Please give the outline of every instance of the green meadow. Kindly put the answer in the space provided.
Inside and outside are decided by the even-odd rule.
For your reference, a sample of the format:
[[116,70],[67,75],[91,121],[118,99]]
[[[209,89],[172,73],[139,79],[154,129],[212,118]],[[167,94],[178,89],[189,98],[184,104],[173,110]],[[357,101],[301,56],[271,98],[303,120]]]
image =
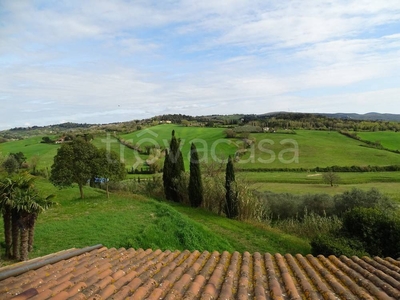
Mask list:
[[[247,154],[243,156],[238,165],[244,169],[271,168],[308,168],[336,166],[379,166],[400,164],[400,155],[387,151],[365,147],[364,143],[347,137],[335,131],[297,130],[296,134],[266,133],[251,134],[250,137],[256,139],[256,145],[254,151],[249,150]],[[295,151],[298,151],[297,158]]]
[[[164,124],[119,136],[132,144],[138,145],[143,149],[147,146],[155,146],[163,149],[167,147],[170,139],[172,130],[175,130],[175,135],[181,139],[181,145],[186,167],[188,168],[190,145],[193,141],[196,145],[199,153],[199,159],[204,162],[225,161],[228,155],[234,155],[238,151],[243,152],[236,164],[237,168],[247,170],[278,168],[293,169],[300,168],[309,169],[317,167],[342,166],[369,166],[400,165],[400,155],[387,151],[366,147],[364,143],[352,139],[333,131],[299,130],[295,134],[275,133],[253,133],[248,137],[255,142],[248,148],[244,150],[245,146],[241,138],[225,138],[224,128],[191,127],[186,127],[170,124]],[[134,151],[118,143],[116,139],[110,135],[96,138],[94,143],[99,147],[108,147],[120,154],[128,166],[134,165],[138,160],[142,162],[148,157],[144,155],[140,155]]]
[[[338,188],[332,189],[322,183],[322,173],[312,172],[254,172],[259,170],[279,168],[288,169],[309,169],[317,167],[340,166],[370,166],[400,165],[400,155],[392,152],[368,147],[362,142],[350,138],[333,131],[297,130],[295,134],[275,133],[253,133],[248,137],[254,142],[239,159],[236,164],[239,178],[249,181],[253,188],[264,191],[284,192],[291,191],[298,193],[326,192],[331,194],[355,187],[365,188],[376,187],[396,199],[400,198],[397,192],[400,179],[400,172],[368,172],[364,173],[348,172],[337,173],[342,178]],[[243,141],[240,137],[229,139],[225,137],[225,128],[187,127],[171,124],[162,124],[142,130],[120,135],[120,137],[132,144],[138,144],[143,150],[147,146],[155,146],[163,149],[167,147],[173,130],[176,136],[181,139],[182,151],[187,171],[188,169],[190,144],[194,141],[198,150],[200,160],[204,162],[223,162],[229,155],[233,155],[245,147]],[[50,168],[59,145],[45,144],[40,143],[42,137],[38,136],[22,140],[4,143],[0,144],[0,152],[4,156],[11,152],[17,152],[22,151],[29,160],[34,154],[39,156],[38,169],[45,168]],[[110,149],[118,153],[128,169],[134,166],[140,167],[149,156],[144,154],[140,154],[119,143],[111,134],[96,136],[93,142],[96,146]],[[358,135],[363,139],[374,141],[378,140],[386,147],[396,148],[400,143],[400,133],[392,132],[363,132]],[[145,178],[153,175],[135,175],[128,175],[128,178]]]
[[[142,196],[119,192],[107,199],[104,191],[85,187],[85,199],[79,199],[78,187],[57,189],[42,177],[36,184],[44,195],[55,194],[59,205],[43,213],[38,219],[34,249],[31,258],[74,247],[78,248],[100,243],[108,247],[120,247],[203,250],[296,253],[310,254],[310,246],[308,241],[284,233],[267,225],[230,220],[201,209],[195,209],[173,203],[164,203]],[[373,166],[400,165],[400,154],[368,147],[364,143],[332,131],[297,130],[295,134],[277,133],[254,133],[247,137],[254,142],[247,149],[241,137],[229,139],[225,137],[225,128],[187,127],[170,124],[163,124],[119,136],[125,140],[144,149],[148,146],[155,146],[163,149],[167,147],[173,130],[181,142],[186,169],[190,169],[188,155],[192,141],[196,144],[201,162],[222,162],[229,156],[241,151],[240,159],[236,162],[236,179],[246,181],[250,188],[262,192],[305,194],[325,193],[333,195],[355,188],[366,190],[375,188],[399,203],[400,172],[339,172],[340,183],[332,188],[322,182],[322,172],[298,171],[299,169],[308,170],[316,167],[339,166]],[[40,143],[42,135],[17,141],[0,144],[0,151],[3,157],[9,153],[22,151],[29,160],[35,155],[40,156],[38,168],[50,168],[59,145]],[[93,142],[96,146],[116,151],[129,169],[138,162],[143,163],[149,156],[137,152],[121,144],[111,135],[96,135]],[[360,138],[374,141],[378,140],[387,148],[396,149],[399,134],[391,132],[360,133]],[[144,178],[154,176],[134,174],[127,178]],[[276,168],[288,171],[262,171]],[[4,238],[1,230],[0,241]]]
[[382,131],[384,132],[360,132],[356,134],[363,140],[367,140],[373,142],[379,141],[383,147],[393,150],[400,150],[400,132],[386,131]]
[[49,167],[52,165],[54,156],[55,156],[60,145],[54,144],[47,144],[41,143],[42,136],[37,136],[21,140],[8,142],[0,144],[0,152],[4,157],[10,153],[23,152],[29,162],[30,158],[36,155],[39,157],[38,165],[37,168],[39,169]]
[[[78,248],[98,244],[102,244],[108,247],[125,247],[179,250],[238,251],[249,251],[291,253],[301,253],[306,254],[310,252],[310,247],[307,241],[281,232],[265,225],[246,223],[228,219],[201,209],[193,209],[180,205],[160,202],[143,196],[119,193],[112,194],[108,200],[104,191],[85,187],[86,199],[80,199],[78,188],[74,187],[63,189],[56,188],[44,179],[39,179],[36,186],[42,191],[43,195],[55,194],[58,205],[46,211],[39,216],[36,227],[34,249],[30,256],[32,258],[71,248]],[[0,240],[4,240],[3,231],[0,231]],[[0,226],[4,227],[0,219]]]

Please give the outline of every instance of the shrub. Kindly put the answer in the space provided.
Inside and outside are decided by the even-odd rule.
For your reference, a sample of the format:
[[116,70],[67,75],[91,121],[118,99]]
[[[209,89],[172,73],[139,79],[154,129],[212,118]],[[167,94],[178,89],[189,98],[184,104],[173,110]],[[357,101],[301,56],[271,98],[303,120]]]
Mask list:
[[400,220],[398,216],[375,208],[364,208],[358,207],[346,213],[343,218],[343,225],[342,232],[349,237],[360,240],[364,245],[365,250],[372,255],[396,257],[400,257]]
[[318,235],[323,234],[327,234],[333,231],[339,230],[341,228],[342,224],[341,220],[335,216],[321,216],[314,213],[306,213],[304,217],[301,219],[292,218],[283,220],[276,221],[273,225],[286,233],[295,235],[304,238],[311,240]]
[[357,240],[353,239],[349,239],[341,237],[336,234],[332,234],[319,235],[314,238],[311,242],[312,252],[313,255],[322,255],[327,256],[332,255],[339,256],[344,255],[349,257],[352,256],[357,256],[361,257],[369,254],[364,250],[362,243]]
[[340,216],[346,212],[356,207],[374,208],[380,208],[385,210],[394,208],[393,204],[388,197],[384,195],[374,188],[368,191],[364,191],[357,189],[353,188],[351,191],[347,191],[334,197],[335,213]]

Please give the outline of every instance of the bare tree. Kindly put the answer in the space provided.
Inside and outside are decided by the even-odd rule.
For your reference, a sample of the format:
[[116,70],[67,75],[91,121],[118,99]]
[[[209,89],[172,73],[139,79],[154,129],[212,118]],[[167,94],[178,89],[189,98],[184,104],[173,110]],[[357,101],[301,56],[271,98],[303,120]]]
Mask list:
[[324,173],[322,178],[324,182],[324,183],[329,184],[332,188],[335,184],[336,185],[339,183],[340,179],[339,175],[331,171],[329,171]]

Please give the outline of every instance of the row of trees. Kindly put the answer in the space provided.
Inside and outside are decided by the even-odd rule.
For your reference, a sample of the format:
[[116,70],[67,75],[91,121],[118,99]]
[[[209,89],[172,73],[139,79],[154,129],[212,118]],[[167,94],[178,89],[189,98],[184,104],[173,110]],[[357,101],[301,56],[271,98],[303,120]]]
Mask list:
[[51,168],[51,172],[50,181],[55,185],[61,187],[71,186],[74,182],[79,186],[80,196],[83,200],[84,196],[83,188],[89,181],[93,186],[95,182],[101,182],[106,185],[107,197],[109,197],[109,191],[108,187],[109,181],[115,181],[122,180],[126,175],[125,165],[121,163],[119,157],[115,152],[104,149],[98,149],[89,141],[82,138],[75,138],[72,142],[63,144],[58,150]]
[[[183,156],[180,149],[180,139],[176,138],[175,131],[172,131],[169,150],[166,150],[163,172],[163,183],[165,196],[167,200],[178,202],[184,202],[184,196],[182,192],[182,184],[185,184],[185,179],[184,174],[185,170],[184,165]],[[189,182],[187,188],[187,193],[191,207],[199,207],[203,204],[204,196],[202,177],[201,173],[200,162],[195,144],[192,142],[190,153],[190,169]],[[228,161],[226,168],[225,185],[225,199],[224,212],[228,218],[235,218],[239,215],[238,194],[236,184],[232,157],[230,155]]]
[[6,258],[12,258],[18,260],[27,260],[29,252],[33,250],[34,231],[37,218],[39,214],[56,203],[51,201],[53,195],[46,197],[41,196],[39,192],[35,187],[34,182],[35,178],[25,173],[16,175],[12,177],[3,177],[0,181],[0,208],[3,218],[5,242],[5,254]]

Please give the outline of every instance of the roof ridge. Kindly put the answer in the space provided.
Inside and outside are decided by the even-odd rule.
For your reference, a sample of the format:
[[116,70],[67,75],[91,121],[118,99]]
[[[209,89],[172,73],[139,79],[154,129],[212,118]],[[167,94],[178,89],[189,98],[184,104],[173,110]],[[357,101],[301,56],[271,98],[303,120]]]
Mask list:
[[101,243],[96,245],[78,249],[76,248],[72,248],[67,250],[63,250],[58,252],[41,257],[7,266],[0,269],[0,281],[6,278],[19,275],[28,271],[37,269],[42,267],[48,264],[53,264],[66,259],[77,256],[86,252],[89,252],[100,248],[104,246]]

